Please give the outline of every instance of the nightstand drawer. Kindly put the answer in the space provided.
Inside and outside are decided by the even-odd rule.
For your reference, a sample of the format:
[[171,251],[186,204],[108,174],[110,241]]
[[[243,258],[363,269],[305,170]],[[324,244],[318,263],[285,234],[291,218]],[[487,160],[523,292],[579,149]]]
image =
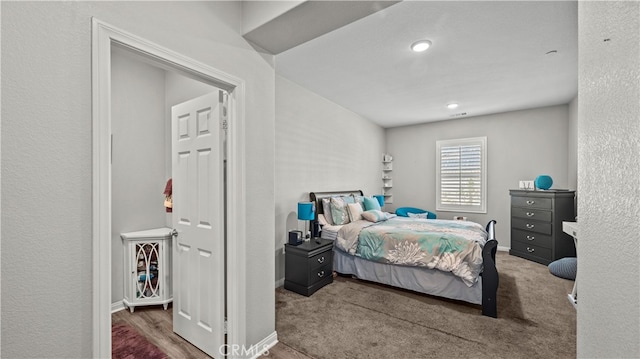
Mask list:
[[543,263],[547,264],[551,261],[552,253],[551,249],[542,247],[536,245],[514,241],[511,244],[511,248],[512,252],[516,252],[522,254],[527,257],[536,257],[540,259]]
[[552,248],[552,236],[542,234],[513,229],[511,237],[512,242],[516,242],[515,241],[527,244],[532,245],[548,248]]
[[512,216],[522,218],[540,220],[540,221],[551,222],[552,216],[552,212],[544,210],[529,208],[511,207],[511,212]]
[[552,200],[549,198],[530,197],[512,196],[512,200],[511,202],[512,206],[545,209],[552,209]]
[[532,220],[523,219],[512,217],[511,220],[511,224],[513,229],[518,229],[550,235],[552,234],[552,224],[548,222],[543,222]]
[[333,251],[331,250],[327,250],[329,251],[326,251],[309,258],[309,268],[312,269],[319,267],[331,262]]
[[331,277],[333,273],[332,271],[332,267],[331,262],[329,262],[324,265],[318,268],[310,270],[309,272],[309,276],[308,280],[309,286],[311,286],[318,282],[327,277]]

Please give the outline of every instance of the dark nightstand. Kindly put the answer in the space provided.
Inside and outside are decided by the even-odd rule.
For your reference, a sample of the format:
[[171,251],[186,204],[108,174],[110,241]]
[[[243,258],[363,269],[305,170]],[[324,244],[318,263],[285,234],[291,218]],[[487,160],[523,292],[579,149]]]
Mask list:
[[313,238],[297,246],[285,244],[285,277],[284,288],[306,296],[309,296],[324,286],[333,282],[332,268],[333,246],[333,241],[319,238]]

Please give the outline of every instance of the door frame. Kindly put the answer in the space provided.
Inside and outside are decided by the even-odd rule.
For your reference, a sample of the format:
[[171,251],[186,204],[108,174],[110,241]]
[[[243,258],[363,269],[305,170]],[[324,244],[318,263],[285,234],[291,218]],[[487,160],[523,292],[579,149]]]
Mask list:
[[226,295],[227,317],[227,343],[246,345],[246,320],[245,316],[246,294],[246,257],[245,226],[246,222],[245,173],[245,84],[243,80],[115,27],[92,17],[92,228],[93,284],[92,291],[93,323],[92,327],[93,357],[111,357],[111,239],[111,52],[113,47],[119,47],[141,56],[152,64],[225,90],[229,93],[227,152],[227,213],[226,218],[227,230],[226,253],[227,262]]

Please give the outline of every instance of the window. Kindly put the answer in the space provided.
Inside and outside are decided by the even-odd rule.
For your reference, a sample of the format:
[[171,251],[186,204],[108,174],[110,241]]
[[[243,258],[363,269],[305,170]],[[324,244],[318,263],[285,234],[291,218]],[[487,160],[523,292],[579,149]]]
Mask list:
[[452,211],[465,212],[486,213],[486,137],[445,140],[436,142],[436,175],[437,197],[436,209],[442,211]]

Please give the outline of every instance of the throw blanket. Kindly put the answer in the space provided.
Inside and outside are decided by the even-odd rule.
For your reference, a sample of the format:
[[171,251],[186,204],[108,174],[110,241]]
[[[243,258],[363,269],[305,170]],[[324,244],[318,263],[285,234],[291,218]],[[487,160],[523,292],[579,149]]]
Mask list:
[[411,266],[418,266],[450,272],[461,279],[467,286],[471,286],[477,281],[479,274],[482,270],[482,249],[487,239],[487,234],[483,227],[477,223],[466,221],[437,220],[395,217],[391,219],[375,223],[362,220],[355,221],[343,226],[338,233],[336,246],[348,253],[373,261],[392,264]]

